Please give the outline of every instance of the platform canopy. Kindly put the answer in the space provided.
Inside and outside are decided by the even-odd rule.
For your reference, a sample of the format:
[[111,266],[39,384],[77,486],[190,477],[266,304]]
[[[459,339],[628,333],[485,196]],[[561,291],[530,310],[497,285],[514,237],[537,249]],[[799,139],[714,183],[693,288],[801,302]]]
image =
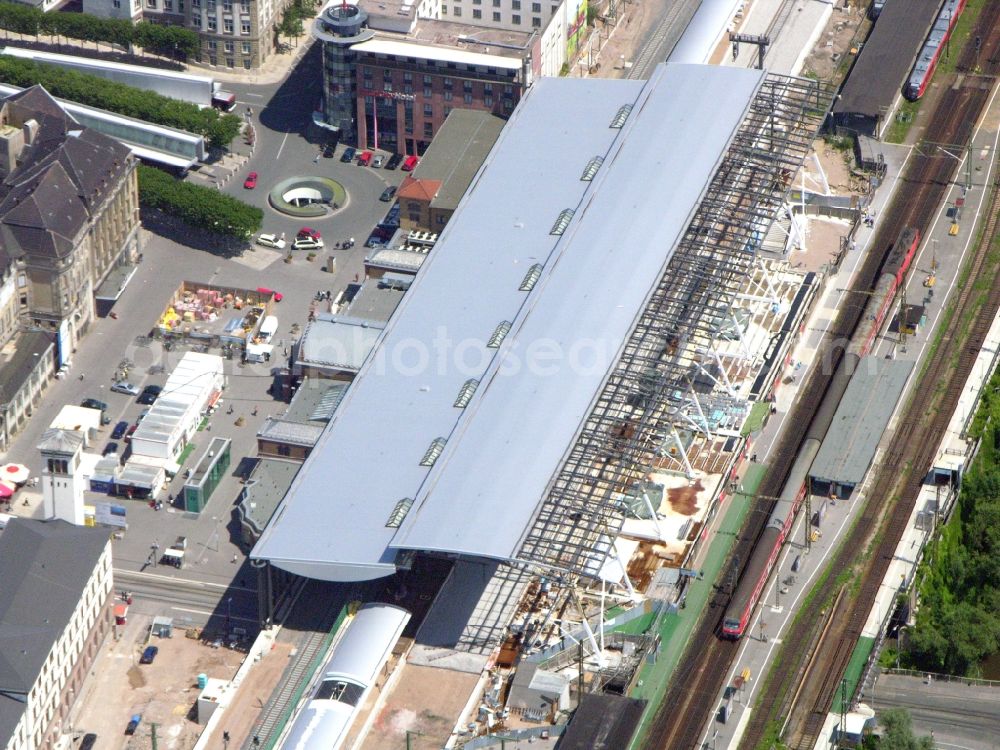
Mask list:
[[[328,580],[361,580],[392,574],[400,550],[438,551],[479,558],[509,560],[597,575],[623,518],[613,499],[630,466],[627,446],[612,445],[615,429],[644,440],[654,424],[644,416],[659,399],[634,399],[640,381],[666,388],[666,374],[690,370],[690,356],[715,335],[787,186],[787,180],[805,155],[828,101],[814,82],[731,68],[673,64],[660,66],[649,81],[540,79],[524,97],[262,537],[251,555],[297,574]],[[630,415],[637,421],[632,429],[621,421]]]

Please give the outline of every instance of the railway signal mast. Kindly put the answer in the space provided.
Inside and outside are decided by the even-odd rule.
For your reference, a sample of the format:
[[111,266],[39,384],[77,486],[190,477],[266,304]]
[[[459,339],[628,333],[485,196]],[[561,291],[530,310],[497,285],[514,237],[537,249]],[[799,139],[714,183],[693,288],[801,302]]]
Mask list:
[[728,37],[732,43],[732,53],[734,62],[738,58],[739,52],[739,43],[755,44],[758,48],[758,56],[757,69],[763,70],[766,51],[771,42],[769,36],[765,35],[761,35],[738,33],[731,32]]

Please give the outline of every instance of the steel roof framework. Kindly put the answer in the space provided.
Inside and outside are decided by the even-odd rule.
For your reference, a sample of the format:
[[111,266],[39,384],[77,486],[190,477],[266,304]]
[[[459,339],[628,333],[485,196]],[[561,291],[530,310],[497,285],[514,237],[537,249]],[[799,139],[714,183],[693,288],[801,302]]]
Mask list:
[[812,141],[832,101],[832,90],[815,81],[768,73],[754,97],[691,222],[627,342],[618,363],[606,381],[520,546],[517,560],[545,569],[596,578],[625,519],[618,497],[643,476],[673,425],[670,395],[679,390],[686,394],[703,352],[713,348],[716,335],[754,261],[756,251],[780,207],[792,177],[810,150]]

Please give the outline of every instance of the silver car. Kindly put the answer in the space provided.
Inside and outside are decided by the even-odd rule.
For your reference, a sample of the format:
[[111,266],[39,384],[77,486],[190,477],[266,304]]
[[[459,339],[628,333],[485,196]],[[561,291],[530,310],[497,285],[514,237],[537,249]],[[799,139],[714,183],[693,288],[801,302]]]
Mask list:
[[122,380],[114,382],[110,389],[112,392],[121,393],[133,396],[138,395],[141,391],[137,386],[127,381]]

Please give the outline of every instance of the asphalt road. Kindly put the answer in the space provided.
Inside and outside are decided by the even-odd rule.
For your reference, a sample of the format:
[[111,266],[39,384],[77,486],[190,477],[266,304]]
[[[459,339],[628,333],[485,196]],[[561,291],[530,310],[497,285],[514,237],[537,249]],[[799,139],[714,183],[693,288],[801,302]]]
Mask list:
[[890,708],[904,708],[910,712],[917,736],[932,735],[936,746],[942,750],[1000,750],[1000,687],[981,687],[959,682],[926,681],[918,677],[884,674],[879,677],[875,688],[873,704],[877,713]]
[[[315,159],[319,147],[311,141],[311,112],[317,95],[318,47],[308,54],[283,83],[269,86],[228,85],[244,103],[250,100],[259,137],[254,157],[244,171],[259,171],[259,187],[251,192],[242,188],[242,174],[227,185],[225,191],[265,209],[264,231],[294,233],[304,222],[281,215],[266,205],[267,189],[277,181],[298,174],[323,174],[339,181],[349,192],[348,204],[334,217],[308,223],[323,233],[328,245],[312,264],[297,252],[292,263],[284,263],[279,252],[259,248],[241,258],[225,258],[203,249],[191,248],[182,228],[170,237],[144,232],[143,261],[114,308],[118,319],[98,318],[73,355],[68,378],[54,381],[3,459],[26,464],[37,477],[42,467],[36,444],[61,407],[93,396],[108,403],[112,425],[103,428],[88,450],[99,453],[110,438],[111,426],[120,419],[134,422],[143,408],[132,397],[109,392],[115,368],[123,358],[136,363],[128,378],[137,385],[162,384],[184,352],[180,348],[167,353],[156,343],[140,347],[136,341],[149,334],[181,281],[218,283],[245,288],[269,286],[285,295],[276,312],[280,322],[276,342],[282,350],[294,339],[293,326],[304,326],[316,290],[332,290],[334,295],[363,272],[364,239],[391,206],[377,199],[386,184],[401,182],[403,172],[363,168],[334,159]],[[192,466],[215,435],[232,439],[231,469],[199,516],[172,508],[156,511],[143,502],[127,500],[128,532],[113,544],[116,578],[144,571],[156,577],[130,584],[140,600],[147,599],[158,613],[177,606],[191,609],[193,618],[225,614],[223,603],[230,595],[241,616],[256,617],[256,602],[241,590],[255,588],[257,575],[245,564],[234,507],[240,496],[240,461],[256,454],[255,432],[267,415],[281,414],[287,405],[268,394],[277,362],[243,368],[235,361],[225,361],[227,384],[222,408],[213,417],[208,431],[196,433],[196,448],[185,465]],[[178,535],[189,538],[184,570],[148,565],[149,552],[168,546]],[[357,245],[350,250],[333,250],[332,242],[354,236]],[[328,254],[337,257],[336,273],[328,274],[320,266]],[[179,494],[183,480],[180,476],[162,494]],[[88,493],[87,503],[102,497]]]

